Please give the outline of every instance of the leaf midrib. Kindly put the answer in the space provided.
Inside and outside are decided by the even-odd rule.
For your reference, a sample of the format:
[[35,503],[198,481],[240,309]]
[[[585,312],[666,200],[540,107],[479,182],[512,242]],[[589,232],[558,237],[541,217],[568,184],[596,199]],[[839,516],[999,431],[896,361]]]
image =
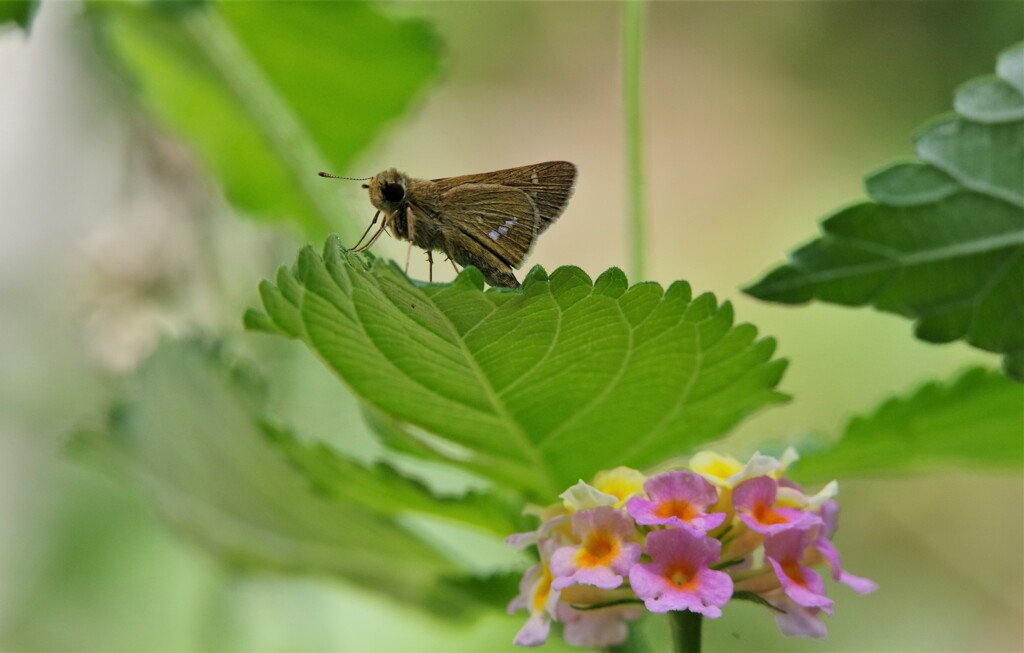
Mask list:
[[[801,272],[801,276],[793,279],[774,282],[765,286],[776,292],[878,272],[919,265],[995,251],[1017,246],[1024,246],[1024,228],[999,235],[906,254],[894,257],[852,265],[813,271],[794,265]],[[853,244],[852,240],[826,234],[824,240],[834,240],[848,245]]]
[[[494,410],[496,416],[510,426],[509,433],[515,437],[518,448],[523,451],[527,460],[534,465],[544,480],[542,484],[545,492],[553,496],[558,493],[559,489],[556,481],[546,461],[539,455],[539,451],[530,440],[520,424],[507,410],[502,400],[492,385],[490,380],[479,366],[472,352],[468,349],[464,340],[460,337],[457,329],[446,313],[441,310],[430,296],[421,292],[422,296],[441,317],[450,330],[469,367],[479,382]],[[547,289],[550,294],[550,286]]]

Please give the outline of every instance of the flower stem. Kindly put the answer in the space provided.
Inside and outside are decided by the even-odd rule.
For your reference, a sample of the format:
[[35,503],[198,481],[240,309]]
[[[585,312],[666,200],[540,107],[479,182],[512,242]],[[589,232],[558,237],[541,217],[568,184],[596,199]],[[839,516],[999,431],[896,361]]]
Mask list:
[[673,644],[673,652],[678,653],[699,653],[701,649],[701,639],[702,615],[688,610],[669,612]]
[[642,281],[645,274],[645,249],[646,233],[644,199],[643,142],[642,119],[642,54],[646,8],[644,0],[627,0],[624,4],[623,27],[623,102],[626,155],[628,218],[629,222],[629,254],[630,272],[635,281]]

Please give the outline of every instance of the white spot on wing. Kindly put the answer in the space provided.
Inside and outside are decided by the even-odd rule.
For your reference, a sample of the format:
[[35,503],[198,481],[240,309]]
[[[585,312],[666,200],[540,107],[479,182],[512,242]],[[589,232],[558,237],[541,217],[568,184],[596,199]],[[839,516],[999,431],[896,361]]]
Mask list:
[[499,233],[493,230],[491,231],[490,231],[488,235],[492,240],[497,241],[500,237]]
[[538,176],[536,172],[532,172],[534,173],[531,173],[531,180],[533,184],[539,184],[539,180]]
[[500,234],[504,235],[508,233],[508,227],[504,226],[500,226],[499,228],[498,226],[498,232],[499,230]]
[[510,220],[506,220],[505,223],[506,226],[509,227],[513,226],[516,222],[516,219],[512,219]]

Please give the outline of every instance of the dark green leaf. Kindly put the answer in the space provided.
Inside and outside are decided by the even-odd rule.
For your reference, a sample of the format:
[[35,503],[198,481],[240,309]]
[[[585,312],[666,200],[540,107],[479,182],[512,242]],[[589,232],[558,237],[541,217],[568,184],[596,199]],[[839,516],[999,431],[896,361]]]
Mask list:
[[[522,572],[502,572],[484,576],[462,576],[442,579],[439,586],[443,592],[454,592],[459,595],[471,598],[480,604],[488,606],[493,610],[504,612],[511,598],[517,594]],[[441,594],[438,599],[445,600],[445,595]]]
[[873,414],[852,419],[844,430],[841,439],[829,448],[805,452],[794,468],[795,475],[802,480],[815,481],[884,474],[897,475],[939,469],[1003,469],[1019,472],[1024,461],[1024,387],[993,371],[975,367],[948,384],[928,383],[911,395],[888,400]]
[[920,163],[894,165],[868,178],[866,188],[873,200],[842,210],[822,223],[823,236],[791,254],[789,263],[776,269],[745,291],[765,300],[799,304],[813,299],[847,305],[868,305],[916,319],[916,336],[933,343],[962,339],[979,348],[1007,355],[1003,366],[1010,376],[1024,381],[1024,90],[1024,47],[1023,43],[1001,54],[995,75],[967,83],[956,93],[958,115],[933,122],[914,139]]
[[[439,44],[433,30],[423,22],[389,17],[367,2],[233,2],[200,4],[95,2],[88,6],[107,50],[131,80],[138,102],[162,123],[190,143],[210,172],[221,181],[229,201],[257,216],[300,222],[311,236],[321,237],[334,228],[355,236],[355,226],[341,213],[338,185],[316,177],[319,170],[343,171],[356,153],[368,145],[386,122],[400,115],[439,68]],[[178,8],[173,11],[160,9],[166,4]]]
[[24,30],[28,30],[38,6],[38,0],[4,0],[0,2],[0,32],[4,28],[4,24],[10,22],[14,23]]
[[677,282],[666,291],[651,282],[629,287],[622,272],[613,268],[593,282],[579,268],[561,267],[550,276],[537,267],[528,275],[520,291],[482,291],[482,276],[470,267],[451,284],[413,285],[394,265],[346,254],[332,237],[322,258],[309,248],[302,251],[294,275],[285,271],[275,286],[263,285],[264,309],[280,330],[306,342],[357,394],[382,413],[459,446],[467,455],[458,463],[481,476],[530,493],[546,501],[572,483],[599,470],[620,465],[643,467],[721,436],[745,416],[785,397],[774,391],[785,362],[771,359],[775,343],[756,339],[756,329],[746,324],[734,326],[731,306],[707,294],[692,299],[688,284]]

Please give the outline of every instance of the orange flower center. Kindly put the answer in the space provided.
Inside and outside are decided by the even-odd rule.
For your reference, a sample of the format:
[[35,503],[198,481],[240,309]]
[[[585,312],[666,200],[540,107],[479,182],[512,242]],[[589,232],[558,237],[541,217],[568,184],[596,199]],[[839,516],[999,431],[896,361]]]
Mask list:
[[774,511],[768,504],[762,503],[757,503],[753,509],[752,514],[759,523],[768,525],[788,523],[788,520]]
[[788,577],[795,583],[806,588],[807,584],[803,571],[798,562],[791,560],[789,560],[782,563],[783,570]]
[[620,545],[618,538],[608,533],[599,532],[589,535],[580,548],[577,558],[577,562],[580,567],[588,567],[609,566],[618,557]]
[[697,584],[697,577],[694,569],[684,563],[672,565],[665,567],[664,576],[667,580],[681,589],[686,590],[694,590]]
[[684,522],[688,522],[698,516],[698,511],[687,501],[683,499],[673,499],[659,503],[656,509],[655,513],[657,517],[664,519],[674,516]]

